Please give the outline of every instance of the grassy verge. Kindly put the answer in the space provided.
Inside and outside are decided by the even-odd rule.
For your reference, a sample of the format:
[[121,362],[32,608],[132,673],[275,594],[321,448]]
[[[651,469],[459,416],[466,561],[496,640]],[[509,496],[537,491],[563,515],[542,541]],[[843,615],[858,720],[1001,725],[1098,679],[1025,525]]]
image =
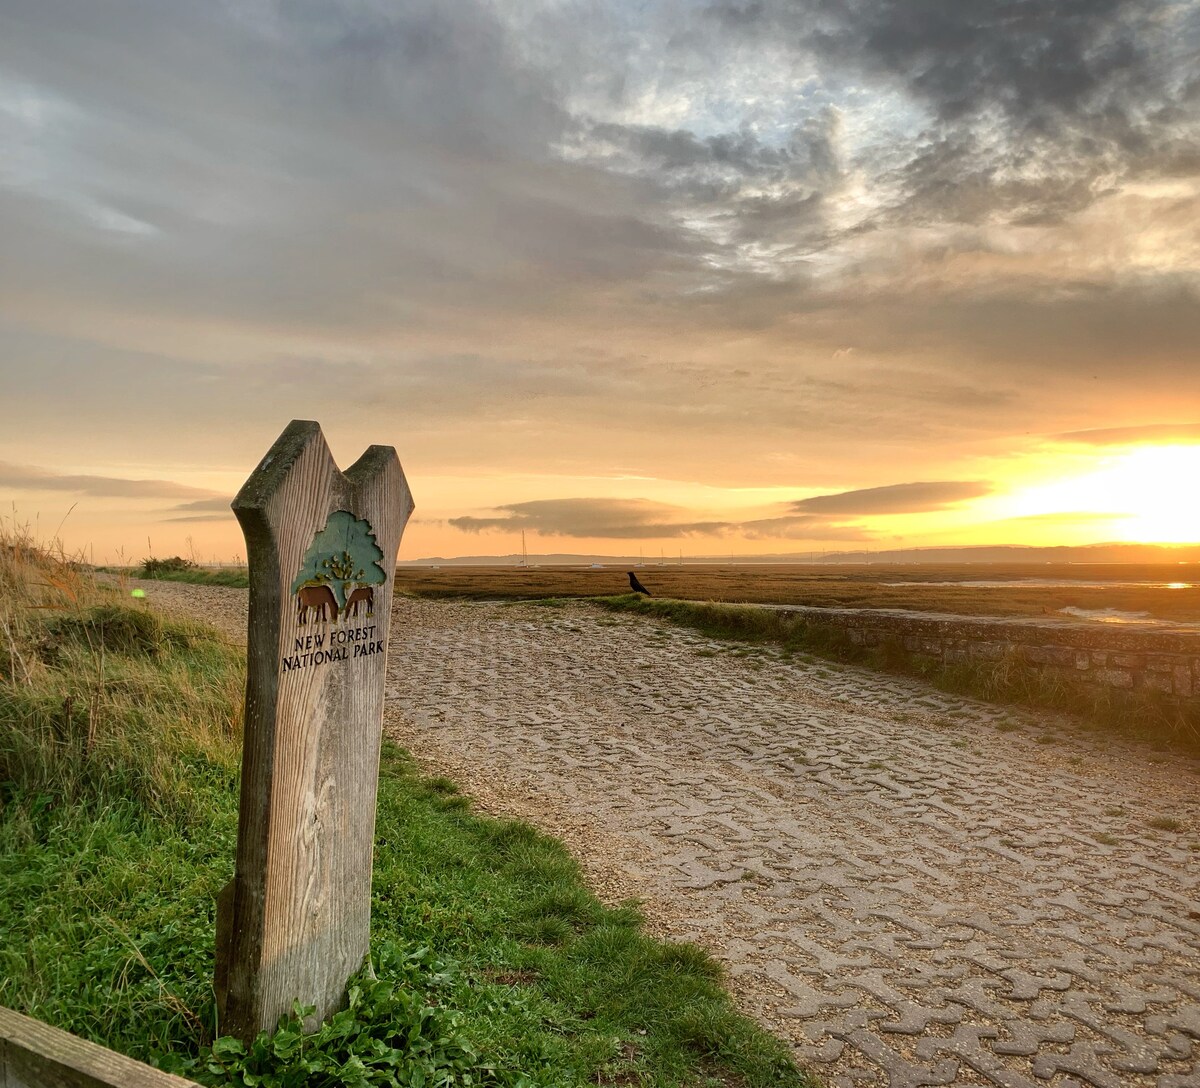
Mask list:
[[870,649],[853,644],[843,629],[805,617],[770,609],[626,595],[591,599],[591,603],[610,610],[654,616],[719,639],[778,647],[789,653],[803,653],[843,662],[861,664],[892,673],[920,677],[943,691],[1034,709],[1049,709],[1073,715],[1086,723],[1165,746],[1200,755],[1200,715],[1151,693],[1127,693],[1114,689],[1073,682],[1025,663],[1019,646],[999,661],[972,661],[950,664],[908,651],[898,639]]
[[192,570],[159,574],[152,577],[162,580],[237,588],[249,588],[248,570],[241,568],[217,569],[197,568]]
[[215,895],[231,875],[236,831],[238,740],[244,654],[209,630],[170,622],[107,598],[75,568],[8,547],[0,551],[0,806],[0,1002],[107,1046],[216,1085],[492,1085],[525,1088],[581,1085],[807,1085],[782,1046],[733,1010],[714,961],[693,946],[663,943],[644,936],[635,908],[606,909],[585,889],[574,861],[560,844],[523,824],[478,816],[449,781],[423,778],[403,751],[385,748],[379,789],[372,956],[378,978],[357,978],[348,1008],[310,1036],[293,1023],[248,1049],[219,1035],[211,986]]
[[250,589],[250,572],[243,566],[183,566],[175,567],[158,564],[157,566],[121,567],[97,567],[100,571],[129,578],[147,578],[155,582],[186,582],[195,585],[226,585],[234,589]]

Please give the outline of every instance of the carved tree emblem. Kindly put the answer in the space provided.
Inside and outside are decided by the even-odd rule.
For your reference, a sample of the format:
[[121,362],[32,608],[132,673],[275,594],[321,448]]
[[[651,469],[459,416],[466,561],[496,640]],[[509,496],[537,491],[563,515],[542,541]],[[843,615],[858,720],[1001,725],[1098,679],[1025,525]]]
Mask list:
[[344,619],[364,613],[373,616],[375,586],[383,585],[387,576],[379,562],[384,558],[370,524],[345,510],[338,510],[330,515],[324,528],[317,533],[303,558],[300,569],[291,587],[297,598],[298,619],[301,626],[309,620],[336,622],[340,613]]

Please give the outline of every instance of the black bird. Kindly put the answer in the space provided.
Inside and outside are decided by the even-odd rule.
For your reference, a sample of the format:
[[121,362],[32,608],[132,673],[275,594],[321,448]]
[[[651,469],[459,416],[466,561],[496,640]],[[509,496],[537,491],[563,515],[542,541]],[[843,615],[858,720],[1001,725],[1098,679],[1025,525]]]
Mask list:
[[643,594],[647,596],[651,596],[650,592],[641,584],[633,571],[629,571],[628,576],[630,581],[630,585],[633,592]]

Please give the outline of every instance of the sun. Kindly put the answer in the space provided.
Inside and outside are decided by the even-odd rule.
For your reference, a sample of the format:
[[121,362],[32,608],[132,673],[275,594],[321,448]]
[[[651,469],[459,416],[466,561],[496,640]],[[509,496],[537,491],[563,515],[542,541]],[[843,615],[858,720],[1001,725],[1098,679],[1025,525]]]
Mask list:
[[1100,515],[1104,517],[1106,535],[1110,540],[1143,543],[1200,543],[1200,445],[1164,445],[1132,448],[1104,457],[1093,469],[1021,490],[1017,501],[1023,515],[1062,514],[1079,513],[1082,521]]
[[1125,540],[1152,543],[1190,543],[1200,541],[1200,445],[1148,447],[1133,450],[1101,475],[1104,483],[1110,487],[1115,510],[1128,511],[1130,516],[1114,526]]

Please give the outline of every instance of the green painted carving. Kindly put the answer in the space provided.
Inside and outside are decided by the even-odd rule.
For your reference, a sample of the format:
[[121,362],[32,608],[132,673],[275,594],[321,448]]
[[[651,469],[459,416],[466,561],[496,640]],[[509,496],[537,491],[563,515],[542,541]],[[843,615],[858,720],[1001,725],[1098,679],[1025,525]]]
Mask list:
[[[335,622],[339,611],[346,617],[373,614],[374,596],[373,586],[382,585],[386,580],[386,574],[379,562],[383,557],[370,524],[347,511],[339,510],[330,515],[324,528],[316,534],[303,559],[300,570],[292,584],[291,591],[298,596],[302,623],[308,606],[316,609],[318,602],[313,594],[301,592],[320,586],[327,586],[332,591],[336,604],[331,617]],[[326,618],[324,611],[314,618]]]

